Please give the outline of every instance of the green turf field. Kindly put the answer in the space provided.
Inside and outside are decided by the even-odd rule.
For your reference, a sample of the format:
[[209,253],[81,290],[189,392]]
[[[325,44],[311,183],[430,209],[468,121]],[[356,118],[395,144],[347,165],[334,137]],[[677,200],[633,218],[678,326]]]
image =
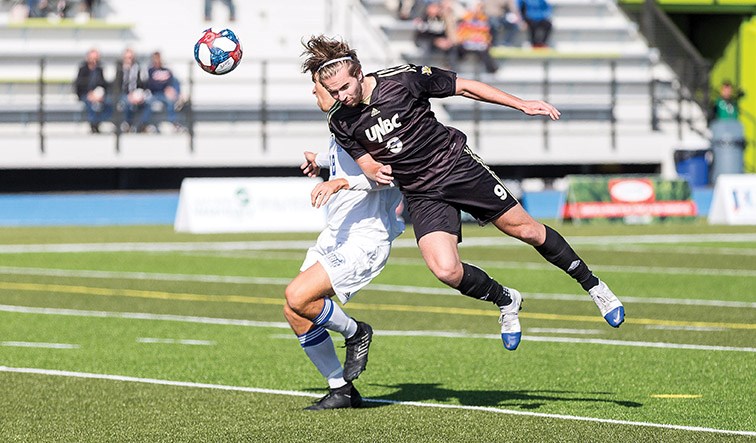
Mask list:
[[594,270],[626,304],[627,320],[617,331],[606,324],[588,296],[569,277],[543,260],[533,249],[506,238],[491,229],[465,226],[462,259],[483,267],[498,280],[523,292],[523,340],[516,352],[505,351],[498,336],[497,308],[460,295],[436,281],[423,264],[410,231],[397,241],[385,272],[344,308],[351,315],[372,325],[376,331],[367,371],[354,383],[367,401],[364,409],[315,412],[301,410],[325,393],[325,384],[284,322],[282,312],[284,286],[293,277],[316,234],[179,235],[168,226],[101,228],[3,228],[0,236],[0,442],[208,441],[473,442],[756,441],[756,227],[716,227],[699,222],[648,226],[556,226]]

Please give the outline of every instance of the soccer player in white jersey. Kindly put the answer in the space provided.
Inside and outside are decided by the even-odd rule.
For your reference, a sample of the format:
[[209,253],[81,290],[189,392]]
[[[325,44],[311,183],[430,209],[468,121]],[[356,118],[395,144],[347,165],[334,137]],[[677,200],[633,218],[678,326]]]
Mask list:
[[[366,367],[369,347],[372,337],[372,328],[367,324],[351,318],[330,298],[335,294],[343,304],[381,272],[389,256],[392,241],[404,231],[404,222],[397,215],[397,207],[402,203],[402,196],[397,187],[378,185],[366,177],[351,156],[342,149],[331,137],[328,154],[305,152],[305,162],[300,166],[304,173],[312,177],[317,176],[321,168],[329,168],[329,180],[318,184],[311,193],[313,207],[325,206],[327,213],[327,226],[318,237],[316,245],[309,249],[299,274],[286,288],[284,314],[306,354],[329,384],[329,394],[305,409],[316,410],[357,407],[361,406],[361,397],[352,383]],[[346,358],[343,369],[337,356],[328,330],[343,334],[346,346]],[[313,91],[322,110],[327,112],[335,101],[316,81]]]

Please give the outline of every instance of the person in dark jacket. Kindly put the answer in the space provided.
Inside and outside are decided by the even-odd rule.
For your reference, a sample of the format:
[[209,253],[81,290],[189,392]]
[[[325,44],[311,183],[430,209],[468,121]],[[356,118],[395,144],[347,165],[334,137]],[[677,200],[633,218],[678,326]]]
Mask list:
[[118,107],[119,111],[123,112],[120,128],[122,132],[128,132],[130,128],[134,125],[135,114],[143,107],[146,99],[146,84],[141,67],[136,59],[135,53],[131,48],[127,48],[124,52],[122,59],[117,62],[116,67],[116,75],[114,85],[116,98],[118,96]]
[[108,85],[104,77],[102,68],[100,65],[100,54],[98,50],[93,48],[89,50],[84,61],[80,65],[75,82],[75,91],[80,101],[84,102],[87,117],[92,133],[99,133],[101,122],[109,119],[112,112],[112,107],[108,100],[107,93]]
[[139,131],[144,131],[152,116],[154,103],[162,103],[165,109],[167,120],[174,125],[177,131],[181,131],[183,128],[177,121],[177,117],[175,108],[179,97],[178,83],[171,70],[163,66],[162,60],[160,52],[154,52],[151,57],[151,65],[148,70],[148,74],[146,87],[149,92],[146,102],[145,110],[140,120]]

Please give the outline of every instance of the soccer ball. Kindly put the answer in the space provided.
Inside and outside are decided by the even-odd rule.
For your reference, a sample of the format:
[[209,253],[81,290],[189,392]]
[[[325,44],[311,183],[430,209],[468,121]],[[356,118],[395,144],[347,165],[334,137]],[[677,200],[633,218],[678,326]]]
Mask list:
[[203,70],[211,74],[220,75],[230,72],[238,66],[242,57],[242,49],[238,38],[232,30],[226,29],[217,32],[210,28],[204,31],[201,37],[194,46],[194,56],[196,61]]

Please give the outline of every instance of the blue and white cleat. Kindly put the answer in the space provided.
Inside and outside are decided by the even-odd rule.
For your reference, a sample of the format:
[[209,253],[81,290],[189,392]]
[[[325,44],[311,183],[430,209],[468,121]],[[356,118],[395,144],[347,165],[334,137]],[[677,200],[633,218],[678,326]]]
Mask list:
[[624,307],[620,301],[616,296],[603,281],[599,281],[599,284],[589,290],[589,294],[600,310],[601,314],[610,326],[617,328],[623,323],[625,315]]
[[515,350],[519,345],[521,338],[521,328],[518,316],[519,310],[521,309],[522,297],[520,293],[516,289],[507,288],[512,301],[510,304],[500,307],[500,312],[499,322],[501,325],[501,337],[505,348],[511,351]]

